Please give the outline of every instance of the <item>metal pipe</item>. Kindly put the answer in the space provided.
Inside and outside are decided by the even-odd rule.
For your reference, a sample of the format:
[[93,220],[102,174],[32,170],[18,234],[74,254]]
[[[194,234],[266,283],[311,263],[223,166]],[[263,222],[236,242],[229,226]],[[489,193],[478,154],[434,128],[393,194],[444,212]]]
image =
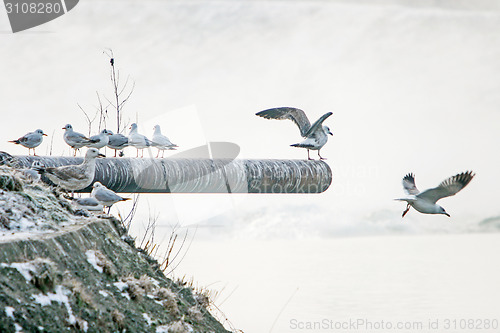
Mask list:
[[[330,167],[324,161],[292,160],[256,160],[171,158],[167,159],[135,158],[105,158],[97,160],[95,179],[110,189],[116,192],[133,193],[320,193],[326,191],[332,182],[332,173]],[[29,168],[34,161],[40,161],[45,167],[52,167],[82,163],[83,159],[79,157],[11,156],[9,164],[5,162],[10,155],[0,152],[0,164],[8,164],[20,168]],[[89,187],[78,192],[91,192]],[[42,177],[45,182],[50,183],[48,179]]]

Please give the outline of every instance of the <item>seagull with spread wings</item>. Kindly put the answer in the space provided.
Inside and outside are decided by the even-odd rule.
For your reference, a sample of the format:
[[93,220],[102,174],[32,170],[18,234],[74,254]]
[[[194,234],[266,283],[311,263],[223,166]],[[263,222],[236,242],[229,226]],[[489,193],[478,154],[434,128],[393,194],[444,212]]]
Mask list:
[[307,149],[308,155],[308,160],[311,160],[309,153],[310,150],[317,150],[321,160],[325,159],[320,154],[320,150],[328,142],[328,134],[333,135],[328,127],[321,124],[332,115],[332,112],[326,113],[311,125],[304,111],[300,109],[289,107],[280,107],[278,108],[273,108],[258,112],[256,115],[267,119],[280,119],[278,120],[289,119],[291,120],[298,126],[301,136],[306,139],[299,143],[293,144],[290,146],[303,148]]
[[420,212],[426,214],[443,214],[449,217],[450,216],[442,206],[436,204],[437,201],[443,198],[455,195],[457,193],[469,184],[469,183],[475,175],[472,171],[467,171],[448,178],[440,183],[439,186],[420,192],[415,185],[415,178],[413,173],[409,173],[403,178],[402,182],[405,192],[409,195],[407,198],[397,199],[396,200],[407,202],[407,206],[401,217],[404,217],[411,207]]

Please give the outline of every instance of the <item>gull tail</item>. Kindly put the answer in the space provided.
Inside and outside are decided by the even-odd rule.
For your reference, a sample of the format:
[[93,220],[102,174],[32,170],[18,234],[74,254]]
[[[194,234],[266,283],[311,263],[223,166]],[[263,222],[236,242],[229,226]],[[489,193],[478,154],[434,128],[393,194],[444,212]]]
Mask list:
[[315,147],[314,146],[310,144],[298,143],[296,144],[289,145],[293,147],[307,148],[311,149]]
[[20,144],[20,141],[18,140],[10,140],[12,141],[8,141],[8,142],[16,144]]
[[133,200],[131,198],[121,198],[121,201]]

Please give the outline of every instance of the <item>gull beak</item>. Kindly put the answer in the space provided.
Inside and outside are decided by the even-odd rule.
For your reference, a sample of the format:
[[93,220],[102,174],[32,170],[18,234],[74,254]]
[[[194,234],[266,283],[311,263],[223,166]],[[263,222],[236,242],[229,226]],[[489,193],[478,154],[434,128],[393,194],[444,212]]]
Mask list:
[[329,133],[332,137],[333,136],[332,132],[328,132],[328,135]]
[[443,214],[449,217],[452,217],[447,213],[446,212]]
[[103,154],[99,153],[97,156],[98,157],[103,158],[107,157]]
[[64,126],[62,129],[66,129]]
[[46,136],[48,135],[43,133],[42,136]]

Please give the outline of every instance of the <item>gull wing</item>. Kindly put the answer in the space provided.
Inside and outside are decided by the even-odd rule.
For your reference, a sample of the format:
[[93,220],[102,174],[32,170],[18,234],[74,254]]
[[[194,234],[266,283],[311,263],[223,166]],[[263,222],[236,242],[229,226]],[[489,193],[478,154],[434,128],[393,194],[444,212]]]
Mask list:
[[416,186],[415,183],[415,178],[413,173],[407,173],[409,174],[405,175],[402,181],[403,186],[406,193],[410,195],[416,195],[420,193],[420,192]]
[[472,179],[476,175],[471,171],[467,171],[451,177],[441,182],[439,186],[434,188],[429,189],[419,194],[418,197],[429,201],[435,203],[442,198],[452,196],[456,194],[466,186],[467,186]]
[[75,165],[67,165],[69,166],[55,167],[48,167],[43,169],[43,171],[56,177],[64,181],[67,181],[71,179],[80,180],[82,180],[86,179],[86,174],[79,169],[75,169]]
[[299,128],[302,137],[306,137],[306,133],[310,130],[311,126],[310,122],[307,117],[304,111],[300,109],[289,107],[280,107],[264,110],[257,113],[255,115],[268,119],[280,119],[278,120],[288,119],[292,120]]
[[100,188],[94,192],[94,198],[98,200],[98,201],[105,202],[115,201],[115,202],[123,200],[121,199],[123,198],[119,196],[114,192],[106,188]]
[[327,112],[329,113],[326,113],[317,120],[310,128],[305,135],[307,137],[316,131],[320,128],[322,128],[322,124],[328,117],[332,115],[332,112]]

